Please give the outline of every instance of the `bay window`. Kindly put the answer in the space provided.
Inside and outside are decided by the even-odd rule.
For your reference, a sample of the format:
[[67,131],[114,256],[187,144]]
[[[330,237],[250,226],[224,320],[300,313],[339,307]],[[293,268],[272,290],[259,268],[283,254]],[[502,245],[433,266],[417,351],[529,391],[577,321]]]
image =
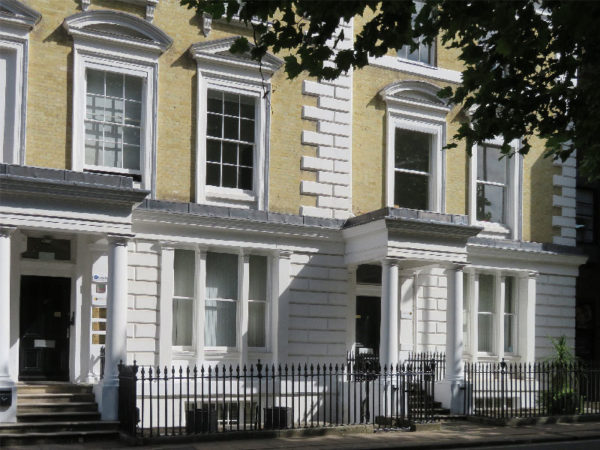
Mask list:
[[465,274],[464,283],[464,308],[465,320],[464,339],[466,351],[474,359],[480,358],[497,360],[506,357],[516,358],[528,356],[528,351],[534,346],[535,342],[528,342],[524,339],[526,335],[522,330],[527,327],[527,320],[519,320],[519,315],[528,314],[527,310],[529,302],[535,302],[535,298],[528,298],[528,286],[529,278],[522,276],[518,278],[510,274],[506,274],[501,271],[479,272],[472,269]]
[[171,337],[171,346],[175,354],[213,352],[243,352],[251,349],[263,351],[269,349],[267,327],[270,310],[269,257],[262,255],[242,255],[212,251],[176,249],[173,252],[173,271]]

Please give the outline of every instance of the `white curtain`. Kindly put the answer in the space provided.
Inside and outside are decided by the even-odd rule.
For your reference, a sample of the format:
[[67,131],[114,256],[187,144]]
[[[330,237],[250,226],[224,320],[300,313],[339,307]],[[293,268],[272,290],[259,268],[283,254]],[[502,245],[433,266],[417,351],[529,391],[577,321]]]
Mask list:
[[193,318],[194,293],[195,257],[195,252],[188,250],[175,250],[174,255],[174,286],[173,311],[172,336],[172,345],[177,346],[192,346],[193,334]]
[[478,327],[478,350],[482,352],[493,352],[493,336],[494,330],[493,323],[494,301],[494,277],[491,275],[480,274],[479,277],[479,296]]
[[206,260],[206,290],[205,313],[205,346],[219,346],[236,347],[238,284],[238,259],[237,255],[214,253],[208,252]]
[[248,344],[249,347],[266,347],[266,311],[267,289],[267,257],[263,256],[251,255],[249,261],[249,273],[250,277],[249,284],[249,311]]

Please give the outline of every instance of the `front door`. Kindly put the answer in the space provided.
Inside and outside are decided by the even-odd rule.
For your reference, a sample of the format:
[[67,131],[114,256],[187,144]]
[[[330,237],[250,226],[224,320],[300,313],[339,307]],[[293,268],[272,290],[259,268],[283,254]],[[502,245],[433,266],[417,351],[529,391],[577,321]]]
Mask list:
[[381,301],[379,297],[365,296],[357,296],[356,301],[356,346],[362,348],[371,350],[374,355],[379,355],[381,310]]
[[19,380],[44,380],[67,381],[69,374],[69,344],[70,322],[70,293],[71,279],[65,278],[34,276],[21,276],[20,310],[20,345]]

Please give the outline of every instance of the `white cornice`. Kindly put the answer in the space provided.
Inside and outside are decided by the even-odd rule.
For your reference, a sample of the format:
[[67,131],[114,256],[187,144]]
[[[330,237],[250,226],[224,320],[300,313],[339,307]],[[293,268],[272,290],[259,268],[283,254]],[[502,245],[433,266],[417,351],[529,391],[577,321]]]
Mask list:
[[149,229],[165,227],[171,232],[175,231],[172,226],[191,227],[195,230],[204,229],[208,230],[238,233],[251,233],[303,239],[324,240],[332,242],[341,242],[343,239],[339,229],[328,229],[323,227],[315,226],[253,221],[249,220],[208,216],[152,210],[138,208],[133,211],[133,224],[138,225],[146,225]]
[[172,44],[173,40],[159,28],[144,20],[132,15],[123,12],[104,10],[96,10],[79,13],[64,19],[63,26],[74,39],[79,38],[116,45],[115,44],[147,51],[153,51],[159,54],[167,50]]
[[16,0],[0,0],[0,35],[1,31],[4,26],[10,26],[24,28],[28,31],[32,29],[41,19],[41,14],[31,8]]
[[235,36],[227,38],[209,41],[205,41],[196,43],[191,46],[189,52],[196,61],[201,61],[244,69],[250,69],[264,72],[262,73],[272,74],[282,66],[283,61],[272,54],[266,53],[260,64],[256,61],[245,55],[242,56],[230,53],[229,50],[238,36]]

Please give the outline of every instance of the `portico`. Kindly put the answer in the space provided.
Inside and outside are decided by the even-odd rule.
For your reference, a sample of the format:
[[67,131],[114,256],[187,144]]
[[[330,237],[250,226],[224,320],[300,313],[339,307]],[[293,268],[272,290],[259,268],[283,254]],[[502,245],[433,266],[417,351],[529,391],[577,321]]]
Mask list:
[[[102,309],[91,304],[91,273],[94,263],[91,248],[102,248],[100,255],[108,253],[105,307],[106,363],[104,393],[99,397],[106,402],[102,410],[106,418],[116,418],[116,402],[110,393],[117,390],[117,363],[126,358],[127,296],[127,242],[131,236],[131,211],[148,193],[134,187],[131,179],[118,176],[76,173],[71,171],[43,169],[1,164],[0,172],[0,389],[12,391],[11,406],[0,411],[0,422],[16,421],[16,382],[21,379],[60,380],[75,382],[89,382],[90,367],[92,363],[90,329],[92,314]],[[29,289],[33,284],[38,284],[37,290]],[[65,288],[57,289],[58,281]]]

